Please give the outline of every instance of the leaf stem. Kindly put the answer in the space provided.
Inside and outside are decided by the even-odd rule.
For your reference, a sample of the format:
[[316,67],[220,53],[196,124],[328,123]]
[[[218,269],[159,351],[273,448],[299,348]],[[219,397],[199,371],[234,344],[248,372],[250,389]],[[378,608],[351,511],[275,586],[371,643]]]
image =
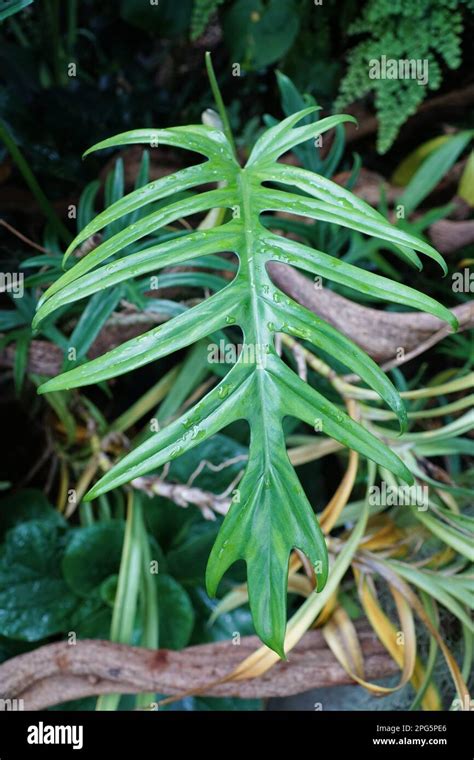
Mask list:
[[[137,608],[142,568],[142,521],[141,504],[138,499],[134,499],[134,494],[131,490],[127,496],[127,516],[124,540],[111,627],[110,640],[116,643],[131,644]],[[120,694],[108,694],[98,697],[96,711],[112,711],[117,709],[120,699]]]
[[[151,649],[158,649],[159,645],[159,614],[158,591],[156,580],[151,570],[151,564],[152,558],[150,548],[150,543],[144,520],[143,512],[141,510],[140,523],[142,562],[141,612],[142,620],[142,631],[141,646]],[[143,693],[136,696],[136,708],[148,708],[153,702],[156,696],[154,693]]]
[[205,56],[205,60],[207,72],[211,88],[216,104],[218,112],[222,122],[224,134],[225,134],[235,156],[237,159],[237,153],[234,139],[225,107],[214,70],[210,51],[206,51]]

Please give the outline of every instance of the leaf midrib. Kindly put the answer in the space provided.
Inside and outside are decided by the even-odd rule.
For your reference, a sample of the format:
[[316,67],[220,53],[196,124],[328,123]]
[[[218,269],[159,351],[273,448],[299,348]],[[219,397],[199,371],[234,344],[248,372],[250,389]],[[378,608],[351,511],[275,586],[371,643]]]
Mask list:
[[[238,172],[237,187],[238,194],[241,201],[241,218],[244,229],[244,248],[241,261],[241,272],[248,285],[248,301],[250,306],[251,320],[251,335],[244,335],[245,343],[254,342],[254,349],[262,351],[266,345],[271,345],[271,336],[269,328],[261,321],[259,313],[259,300],[258,289],[262,284],[256,268],[254,249],[254,240],[258,226],[258,214],[252,210],[251,201],[251,188],[248,173],[244,167]],[[259,429],[263,437],[262,441],[264,465],[264,473],[268,473],[271,468],[270,446],[268,441],[266,421],[267,413],[263,411],[266,404],[265,380],[266,372],[265,367],[255,365],[253,371],[256,378],[255,386],[257,390],[259,407],[261,411]]]

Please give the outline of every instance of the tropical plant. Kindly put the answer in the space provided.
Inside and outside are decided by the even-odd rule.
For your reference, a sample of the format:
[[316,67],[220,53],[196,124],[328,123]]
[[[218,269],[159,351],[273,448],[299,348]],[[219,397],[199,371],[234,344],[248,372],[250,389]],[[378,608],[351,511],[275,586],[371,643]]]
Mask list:
[[[146,185],[119,199],[86,226],[65,252],[65,265],[75,250],[103,228],[127,219],[127,225],[80,259],[43,293],[34,322],[36,326],[59,308],[123,282],[193,259],[231,251],[240,259],[235,278],[204,301],[167,322],[92,361],[68,371],[40,386],[42,394],[91,384],[124,374],[234,325],[242,328],[243,346],[239,359],[216,387],[178,419],[152,435],[105,474],[85,497],[91,500],[180,456],[233,422],[244,419],[250,427],[249,463],[210,555],[206,577],[209,594],[214,595],[222,575],[238,558],[246,560],[250,603],[256,630],[263,642],[284,657],[288,563],[292,548],[300,549],[309,559],[316,574],[318,591],[322,591],[328,575],[327,549],[318,524],[287,456],[283,428],[284,418],[294,416],[410,483],[413,479],[409,469],[389,447],[296,375],[276,352],[275,333],[298,337],[327,352],[360,376],[395,412],[403,432],[407,417],[399,394],[379,367],[347,338],[287,296],[273,284],[266,267],[272,261],[285,263],[374,297],[431,313],[457,327],[451,312],[431,298],[411,288],[343,262],[309,246],[275,234],[259,219],[264,211],[285,212],[339,225],[394,244],[401,258],[421,267],[417,251],[432,257],[445,269],[443,259],[428,243],[390,225],[382,215],[343,188],[314,172],[280,163],[277,159],[297,146],[353,118],[348,116],[332,116],[312,124],[297,126],[300,121],[316,111],[315,107],[306,108],[266,130],[257,140],[244,167],[239,165],[221,96],[208,58],[210,77],[224,129],[201,125],[131,131],[103,141],[88,151],[134,144],[174,146],[198,153],[207,160]],[[208,211],[199,228],[134,253],[128,247],[174,221]],[[128,217],[155,201],[166,201],[158,210],[137,220]],[[218,183],[218,187],[175,200],[175,195],[210,183]]]

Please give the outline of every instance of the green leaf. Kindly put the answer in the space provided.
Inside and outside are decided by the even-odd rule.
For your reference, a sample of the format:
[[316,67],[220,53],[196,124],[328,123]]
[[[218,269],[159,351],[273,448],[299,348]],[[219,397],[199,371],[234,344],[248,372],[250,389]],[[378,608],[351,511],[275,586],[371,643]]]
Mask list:
[[[275,333],[288,332],[331,354],[361,376],[396,413],[403,429],[406,418],[401,400],[386,376],[359,349],[316,316],[290,300],[272,283],[266,267],[271,260],[289,263],[371,296],[427,311],[457,326],[451,311],[418,291],[357,267],[304,244],[269,232],[260,217],[266,211],[280,211],[336,224],[387,242],[416,265],[421,264],[415,250],[445,264],[431,245],[399,229],[345,189],[316,174],[277,161],[281,155],[352,119],[348,116],[332,116],[307,124],[318,107],[310,107],[292,115],[265,131],[258,139],[244,168],[237,165],[231,144],[221,131],[200,125],[157,130],[136,130],[99,143],[96,149],[135,144],[161,144],[184,148],[203,155],[207,161],[150,183],[115,202],[87,226],[67,250],[66,257],[88,236],[140,209],[143,215],[82,258],[44,293],[35,324],[58,308],[114,285],[172,264],[231,251],[239,257],[239,268],[233,280],[218,292],[143,335],[129,341],[98,358],[47,382],[41,392],[87,385],[118,376],[205,339],[220,330],[241,328],[244,347],[224,378],[192,407],[141,442],[94,485],[85,498],[91,499],[153,471],[200,446],[233,422],[245,420],[250,430],[250,451],[244,476],[234,490],[232,503],[212,549],[207,570],[207,586],[214,594],[224,573],[237,559],[246,562],[251,606],[256,632],[266,644],[282,655],[286,621],[286,594],[289,555],[295,546],[306,554],[315,569],[319,592],[325,585],[328,569],[327,549],[316,518],[289,461],[283,431],[283,419],[288,416],[314,426],[317,420],[328,435],[411,483],[411,472],[388,446],[302,380],[288,366],[275,350]],[[214,209],[232,209],[232,219],[211,229],[197,229],[139,250],[128,248],[178,219]],[[196,576],[195,571],[186,571],[186,558],[177,546],[173,559],[174,571]],[[175,194],[217,181],[218,187],[176,199]],[[155,203],[167,198],[171,201],[157,209]],[[215,369],[209,353],[209,371]]]
[[471,151],[459,183],[457,195],[464,200],[472,207],[474,206],[474,151]]
[[[209,559],[206,582],[211,597],[215,595],[219,581],[227,569],[238,559],[246,560],[250,604],[258,633],[262,641],[284,657],[283,643],[286,626],[286,600],[289,554],[294,547],[306,554],[314,569],[320,591],[327,580],[328,564],[325,542],[302,488],[288,459],[281,429],[265,430],[262,421],[254,426],[255,432],[250,447],[248,468],[237,490],[238,500],[233,503],[216,540]],[[267,414],[263,408],[262,419]],[[262,536],[267,538],[262,546]],[[270,394],[276,390],[269,388]]]
[[112,618],[112,611],[110,607],[105,605],[104,601],[97,595],[92,595],[82,600],[72,616],[69,624],[70,630],[74,631],[79,639],[92,638],[96,638],[106,640],[109,638]]
[[20,523],[26,523],[32,520],[40,520],[45,524],[49,524],[53,527],[61,527],[65,528],[67,524],[63,517],[50,505],[46,497],[41,491],[33,489],[26,489],[4,496],[0,501],[0,538],[11,528]]
[[197,446],[174,461],[170,466],[169,477],[181,483],[187,483],[190,477],[193,476],[192,484],[199,488],[218,494],[226,490],[230,484],[234,482],[237,476],[245,467],[248,456],[248,448],[238,443],[232,438],[221,434],[217,434]]
[[407,581],[422,590],[428,594],[447,609],[463,623],[468,628],[471,633],[474,633],[474,626],[467,611],[442,584],[438,582],[437,574],[432,572],[422,570],[394,560],[390,560],[387,564],[391,565],[394,570]]
[[193,632],[191,644],[232,639],[236,632],[241,636],[254,635],[255,633],[249,606],[246,604],[231,611],[222,613],[210,625],[210,619],[217,605],[216,600],[211,600],[203,587],[193,587],[189,591],[197,617],[196,625]]
[[94,203],[101,186],[100,180],[96,180],[89,183],[81,194],[79,201],[77,213],[77,230],[79,234],[92,219],[94,215]]
[[38,391],[42,393],[86,385],[123,374],[179,349],[187,346],[226,326],[226,321],[229,309],[237,308],[243,292],[239,286],[229,285],[226,288],[194,307],[165,323],[136,338],[131,339],[121,346],[86,364],[80,366],[46,382]]
[[474,534],[472,530],[469,536],[463,535],[463,533],[447,524],[439,520],[434,516],[413,508],[412,511],[416,518],[426,526],[429,530],[446,544],[455,549],[455,551],[465,556],[472,562],[474,562]]
[[[280,92],[282,108],[286,116],[288,116],[300,111],[306,107],[310,101],[310,96],[304,96],[299,92],[291,79],[281,72],[277,70],[276,74],[278,87]],[[323,162],[321,161],[319,148],[310,140],[295,149],[295,153],[304,167],[313,171],[317,171],[322,168]],[[316,115],[314,113],[304,118],[303,123],[310,123],[315,121]],[[277,121],[266,117],[265,121],[271,126]]]
[[2,0],[0,7],[0,22],[15,14],[19,12],[31,4],[35,0]]
[[14,328],[24,325],[27,321],[23,315],[19,311],[13,310],[0,310],[0,331],[8,331]]
[[73,591],[80,596],[87,596],[98,589],[104,580],[118,572],[122,550],[124,531],[123,521],[113,520],[92,525],[75,530],[69,542],[63,558],[62,567],[65,580]]
[[70,337],[70,346],[76,349],[76,358],[80,359],[85,356],[90,347],[119,302],[122,296],[121,288],[115,288],[106,294],[98,294],[90,300],[77,323]]
[[173,549],[174,545],[180,538],[188,523],[198,518],[197,513],[189,509],[180,508],[173,502],[167,499],[156,496],[149,499],[144,500],[143,506],[144,512],[144,518],[149,534],[155,537],[165,553]]
[[473,131],[465,131],[454,136],[427,157],[411,179],[397,203],[405,207],[406,216],[412,212],[425,199],[455,162],[468,143],[472,140]]
[[193,629],[195,616],[191,600],[182,585],[169,575],[159,573],[156,577],[158,590],[159,624],[159,635],[160,647],[178,650],[184,648],[188,643]]
[[48,521],[32,520],[17,525],[8,532],[0,553],[0,635],[28,641],[36,641],[67,629],[71,616],[78,602],[76,595],[71,591],[61,575],[61,559],[64,548],[65,536],[62,529]]
[[167,557],[167,564],[169,572],[182,583],[188,585],[203,585],[209,554],[216,539],[219,529],[219,524],[206,522],[193,523],[188,529],[183,539],[175,549],[171,550]]
[[266,242],[272,246],[274,254],[273,260],[290,264],[325,277],[329,280],[340,283],[361,293],[368,294],[386,301],[391,301],[431,313],[450,324],[456,330],[458,325],[454,315],[446,308],[433,299],[412,288],[359,268],[314,249],[310,249],[291,239],[267,235]]
[[231,50],[231,60],[250,62],[255,68],[266,66],[280,59],[291,47],[299,28],[299,17],[294,0],[268,0],[265,4],[260,0],[237,0],[225,16],[223,25],[224,35]]

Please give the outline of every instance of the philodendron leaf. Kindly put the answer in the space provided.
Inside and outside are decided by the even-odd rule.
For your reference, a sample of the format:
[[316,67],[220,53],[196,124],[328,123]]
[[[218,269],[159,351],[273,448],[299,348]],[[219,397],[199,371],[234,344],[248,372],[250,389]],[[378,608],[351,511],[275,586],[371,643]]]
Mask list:
[[[318,175],[277,161],[284,153],[353,117],[337,116],[297,126],[314,108],[296,113],[267,130],[256,143],[245,167],[239,166],[223,131],[201,125],[158,130],[148,129],[129,132],[100,143],[95,149],[135,144],[168,145],[203,154],[205,161],[139,188],[103,211],[84,228],[65,254],[67,258],[86,238],[140,208],[140,219],[109,238],[64,273],[44,294],[35,320],[36,324],[57,308],[117,284],[193,258],[229,251],[238,255],[240,267],[233,281],[198,305],[100,357],[44,383],[41,393],[99,382],[127,372],[176,351],[232,324],[242,329],[245,343],[239,358],[221,382],[196,405],[130,452],[89,491],[89,499],[154,470],[240,419],[247,420],[250,430],[249,462],[213,548],[207,568],[208,591],[213,594],[229,565],[242,558],[247,564],[250,603],[257,633],[267,645],[284,656],[288,559],[294,546],[306,554],[314,567],[318,590],[322,590],[328,573],[327,549],[316,519],[287,456],[282,426],[284,416],[297,417],[411,483],[412,476],[398,457],[386,445],[295,375],[275,351],[275,332],[286,332],[330,353],[356,373],[394,410],[403,429],[407,417],[397,392],[380,368],[342,334],[289,298],[273,284],[266,269],[270,261],[282,261],[380,299],[427,311],[457,327],[452,312],[418,291],[356,267],[303,244],[271,233],[261,222],[263,212],[280,210],[336,224],[384,240],[397,247],[402,255],[418,265],[416,251],[432,257],[445,267],[441,256],[427,243],[393,226],[375,210],[343,188]],[[147,247],[146,237],[179,219],[215,208],[232,209],[232,219],[212,229],[190,231],[177,238]],[[174,194],[199,188],[217,181],[220,187],[173,200]],[[168,198],[173,201],[146,215],[145,206]],[[116,256],[135,241],[142,241],[139,252]]]

